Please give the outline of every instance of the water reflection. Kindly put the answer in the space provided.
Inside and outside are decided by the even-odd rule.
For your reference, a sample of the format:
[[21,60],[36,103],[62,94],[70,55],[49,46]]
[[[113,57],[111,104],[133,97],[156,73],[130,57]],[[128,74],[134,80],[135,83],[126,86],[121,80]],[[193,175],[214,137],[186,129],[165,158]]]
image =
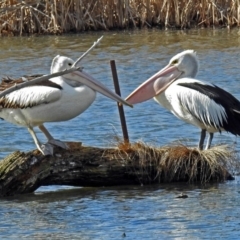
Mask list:
[[[235,182],[236,185],[232,184],[223,184],[207,185],[203,187],[183,184],[171,185],[165,184],[161,186],[133,186],[114,188],[86,188],[68,189],[56,191],[55,194],[47,192],[42,192],[14,198],[2,200],[5,208],[1,210],[5,220],[4,224],[0,228],[0,236],[7,234],[7,228],[12,227],[16,229],[14,232],[10,233],[10,237],[22,236],[35,237],[49,237],[53,236],[69,239],[72,237],[81,237],[88,239],[120,239],[124,232],[129,239],[167,239],[171,238],[194,239],[211,238],[211,234],[216,234],[213,236],[237,236],[240,230],[233,230],[234,225],[239,224],[239,201],[235,200],[239,198],[239,193],[234,191],[235,187],[239,187],[239,183]],[[184,199],[176,198],[181,193],[187,194],[188,198]],[[221,225],[223,224],[231,229],[231,231]],[[231,211],[234,207],[235,211]]]

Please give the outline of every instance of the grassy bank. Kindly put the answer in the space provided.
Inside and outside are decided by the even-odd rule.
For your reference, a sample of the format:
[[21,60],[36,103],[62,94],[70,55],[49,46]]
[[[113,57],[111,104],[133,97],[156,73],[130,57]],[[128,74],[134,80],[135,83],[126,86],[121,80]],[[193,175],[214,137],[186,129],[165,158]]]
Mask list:
[[58,34],[72,32],[78,32],[92,30],[102,30],[123,29],[149,27],[170,28],[182,29],[198,27],[232,27],[240,25],[240,0],[28,0],[24,1],[16,0],[2,0],[0,3],[0,35],[48,34]]

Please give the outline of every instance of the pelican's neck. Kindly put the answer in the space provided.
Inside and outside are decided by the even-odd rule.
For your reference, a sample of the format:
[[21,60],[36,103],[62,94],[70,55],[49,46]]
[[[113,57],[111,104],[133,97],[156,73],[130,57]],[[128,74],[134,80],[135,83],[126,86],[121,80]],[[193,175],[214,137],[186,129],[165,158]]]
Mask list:
[[184,63],[185,67],[184,75],[183,73],[181,76],[181,78],[195,78],[198,72],[199,66],[199,64],[197,58],[193,57],[189,58],[188,57]]
[[49,80],[61,86],[65,85],[63,84],[68,84],[70,86],[74,88],[77,87],[83,86],[83,84],[79,82],[72,79],[69,79],[62,76],[57,77],[53,78],[52,78]]
[[64,78],[61,76],[57,76],[59,77],[52,78],[48,80],[50,81],[61,86],[63,86],[65,81],[64,82]]
[[83,86],[83,84],[77,81],[71,79],[65,78],[64,77],[64,81],[69,85],[72,87],[75,87],[73,88]]

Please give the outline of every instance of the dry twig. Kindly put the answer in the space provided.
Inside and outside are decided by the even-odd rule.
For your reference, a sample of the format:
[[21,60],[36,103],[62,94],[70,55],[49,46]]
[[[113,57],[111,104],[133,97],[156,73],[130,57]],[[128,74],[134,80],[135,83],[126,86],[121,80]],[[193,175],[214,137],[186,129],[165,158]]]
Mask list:
[[102,35],[94,44],[79,58],[78,58],[70,69],[67,69],[63,71],[47,75],[42,76],[34,79],[33,80],[24,82],[11,87],[5,90],[0,93],[0,98],[12,92],[20,89],[26,87],[31,86],[38,83],[38,84],[48,79],[63,75],[75,71],[83,69],[80,67],[76,67],[77,64],[99,43],[103,37]]

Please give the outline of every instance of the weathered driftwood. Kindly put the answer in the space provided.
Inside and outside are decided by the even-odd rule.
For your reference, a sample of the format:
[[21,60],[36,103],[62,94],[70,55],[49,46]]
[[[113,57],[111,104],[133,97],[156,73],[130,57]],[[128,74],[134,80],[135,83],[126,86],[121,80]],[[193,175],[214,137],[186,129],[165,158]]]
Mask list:
[[79,143],[68,143],[70,150],[56,149],[55,156],[42,156],[38,150],[25,153],[17,151],[8,156],[0,162],[0,196],[6,196],[34,192],[39,186],[54,185],[93,186],[108,186],[132,184],[144,184],[183,181],[188,182],[198,182],[205,183],[211,181],[223,181],[228,179],[232,179],[232,175],[228,172],[229,163],[234,159],[233,153],[224,146],[201,152],[195,149],[190,149],[184,146],[173,146],[158,148],[150,147],[141,143],[137,143],[127,146],[123,144],[115,148],[110,148],[106,149],[93,147],[84,147]]

